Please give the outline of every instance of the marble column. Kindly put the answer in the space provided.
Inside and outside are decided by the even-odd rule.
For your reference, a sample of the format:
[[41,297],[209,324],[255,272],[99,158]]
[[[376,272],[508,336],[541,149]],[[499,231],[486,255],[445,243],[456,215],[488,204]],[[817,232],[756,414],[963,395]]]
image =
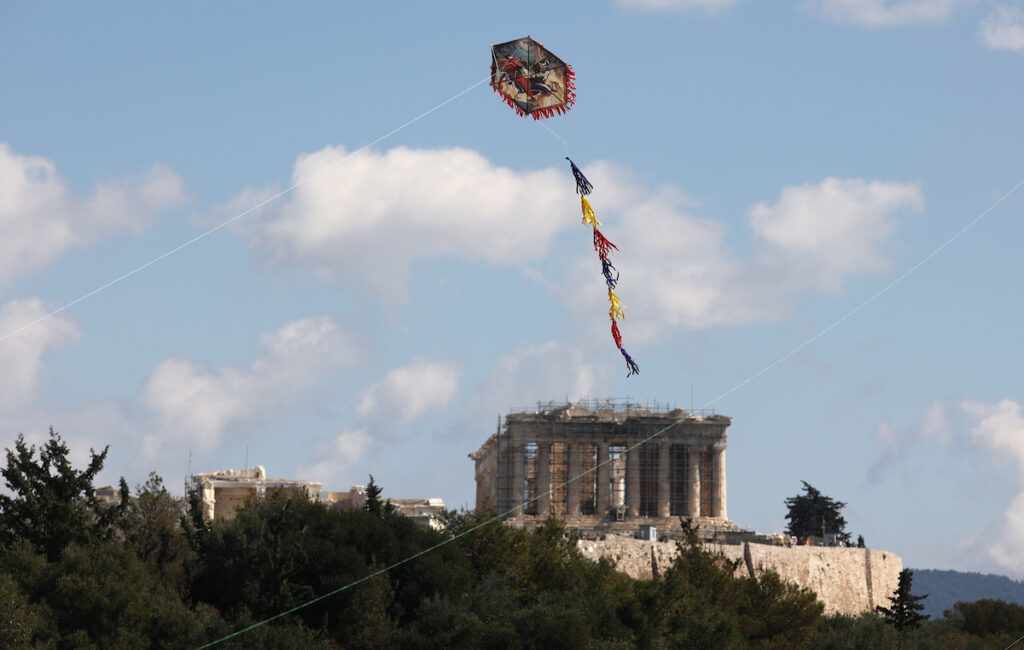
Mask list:
[[567,468],[568,474],[567,478],[570,482],[566,487],[566,512],[567,516],[575,516],[580,514],[580,504],[581,482],[592,478],[592,473],[577,479],[581,471],[580,460],[580,446],[572,443],[567,443]]
[[[635,518],[639,516],[640,498],[640,452],[638,447],[627,454],[626,463],[626,494],[627,516],[630,518]],[[627,445],[635,444],[631,440]]]
[[521,507],[524,499],[524,449],[522,444],[513,443],[511,446],[512,462],[512,468],[509,487],[509,509],[517,508],[511,514],[514,518],[523,515]]
[[687,514],[692,517],[698,517],[702,515],[700,510],[701,496],[701,488],[700,465],[701,455],[703,451],[702,447],[691,446],[687,450],[687,475],[688,503]]
[[549,441],[539,441],[537,453],[537,513],[538,517],[544,518],[548,517],[551,511],[551,496],[550,447],[551,445]]
[[672,445],[671,441],[662,441],[658,447],[657,490],[657,516],[664,518],[671,516],[671,494],[670,471],[671,453]]
[[711,516],[716,518],[727,519],[726,499],[726,472],[725,447],[715,447],[712,452],[712,484],[711,503],[712,511]]
[[597,515],[602,518],[608,514],[610,501],[610,476],[609,447],[607,442],[603,441],[598,444],[598,462],[599,466],[597,470]]

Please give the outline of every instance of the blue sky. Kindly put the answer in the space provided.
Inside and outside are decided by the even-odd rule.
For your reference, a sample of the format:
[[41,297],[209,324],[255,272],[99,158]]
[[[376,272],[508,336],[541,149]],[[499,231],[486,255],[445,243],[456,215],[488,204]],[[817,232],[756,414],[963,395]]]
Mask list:
[[[733,416],[728,455],[730,519],[765,533],[784,528],[784,499],[799,492],[801,478],[846,503],[849,528],[912,566],[1024,574],[1024,383],[1019,371],[1024,190],[1011,195],[934,258],[834,329],[749,383],[742,383],[837,321],[941,246],[1023,179],[1019,119],[1024,112],[1024,6],[1020,1],[896,0],[626,0],[572,4],[350,3],[0,4],[0,440],[9,447],[19,432],[38,442],[52,424],[82,460],[90,447],[111,446],[102,481],[140,483],[154,469],[177,491],[186,473],[264,464],[272,475],[310,479],[341,491],[373,474],[391,496],[442,496],[450,507],[473,502],[472,452],[493,431],[499,414],[540,401],[606,396],[691,405]],[[517,117],[488,89],[489,45],[531,34],[575,67],[578,104],[566,115],[539,123]],[[621,332],[642,373],[630,379],[609,335],[603,284],[565,160],[567,153],[588,173],[601,230],[619,246],[620,296],[630,311]],[[24,327],[231,219],[232,223],[48,318]]]

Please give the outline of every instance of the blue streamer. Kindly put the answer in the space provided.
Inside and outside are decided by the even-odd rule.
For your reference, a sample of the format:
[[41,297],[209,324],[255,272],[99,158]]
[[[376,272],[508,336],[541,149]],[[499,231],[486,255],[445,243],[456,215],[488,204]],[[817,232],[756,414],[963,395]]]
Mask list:
[[[615,289],[619,278],[618,270],[613,265],[608,258],[601,258],[602,266],[602,272],[610,289]],[[614,271],[614,277],[611,275]]]
[[570,163],[577,186],[577,193],[583,195],[589,195],[593,188],[592,184],[586,178],[581,171],[569,157],[565,157]]
[[628,371],[627,377],[628,377],[634,374],[639,374],[639,368],[635,361],[633,360],[623,347],[619,347],[620,351],[624,357],[627,364]]

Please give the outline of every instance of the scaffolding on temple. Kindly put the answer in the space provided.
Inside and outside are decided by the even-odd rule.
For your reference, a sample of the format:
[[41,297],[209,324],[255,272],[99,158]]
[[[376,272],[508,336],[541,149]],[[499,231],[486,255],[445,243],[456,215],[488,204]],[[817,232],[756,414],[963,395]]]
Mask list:
[[679,529],[679,517],[691,517],[705,528],[732,529],[726,513],[725,447],[730,418],[710,412],[693,413],[669,404],[641,404],[628,400],[588,399],[574,402],[538,402],[536,409],[515,409],[499,421],[497,431],[470,457],[476,462],[477,508],[494,508],[510,524],[532,527],[553,514],[580,530],[626,529],[642,524]]

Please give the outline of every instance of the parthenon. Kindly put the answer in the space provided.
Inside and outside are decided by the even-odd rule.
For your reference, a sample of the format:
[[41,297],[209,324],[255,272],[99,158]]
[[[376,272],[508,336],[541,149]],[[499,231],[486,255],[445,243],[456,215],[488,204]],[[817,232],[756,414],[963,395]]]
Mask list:
[[538,404],[537,410],[513,412],[470,458],[476,462],[477,508],[494,507],[509,524],[531,526],[553,514],[581,529],[627,529],[642,524],[656,525],[659,530],[678,528],[681,515],[691,517],[703,528],[732,529],[737,527],[727,520],[725,452],[730,417],[708,413],[691,413],[681,409],[606,400],[591,400],[560,404]]

